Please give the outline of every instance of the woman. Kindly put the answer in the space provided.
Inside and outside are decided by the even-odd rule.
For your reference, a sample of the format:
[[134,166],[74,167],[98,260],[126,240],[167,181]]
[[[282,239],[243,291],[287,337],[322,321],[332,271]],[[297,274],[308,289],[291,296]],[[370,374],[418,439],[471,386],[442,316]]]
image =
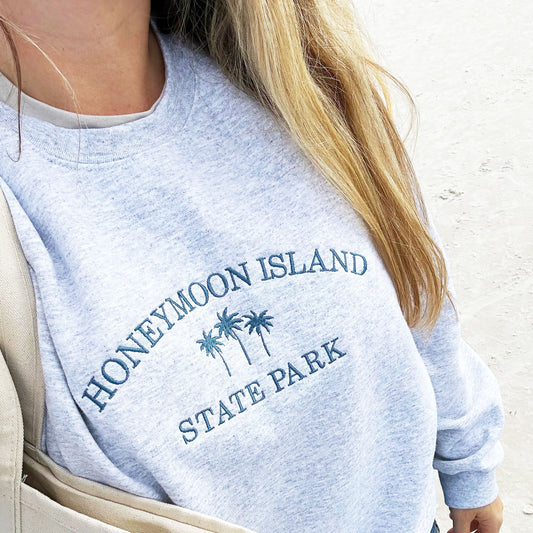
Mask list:
[[[494,473],[502,458],[503,410],[495,377],[461,338],[442,252],[426,212],[412,168],[390,116],[384,71],[370,59],[348,4],[277,0],[151,3],[147,0],[1,1],[4,43],[0,57],[3,79],[1,180],[31,272],[36,297],[40,346],[46,386],[46,422],[41,449],[73,473],[137,494],[184,506],[259,531],[436,531],[433,468],[437,469],[456,532],[499,532],[503,515]],[[164,34],[171,27],[179,38]]]

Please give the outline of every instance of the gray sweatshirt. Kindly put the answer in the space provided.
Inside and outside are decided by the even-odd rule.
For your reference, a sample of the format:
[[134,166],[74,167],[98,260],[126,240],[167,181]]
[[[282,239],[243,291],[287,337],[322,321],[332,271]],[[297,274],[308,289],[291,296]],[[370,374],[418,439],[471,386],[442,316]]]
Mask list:
[[265,533],[333,531],[340,533],[398,532],[429,533],[435,514],[434,468],[438,470],[447,505],[460,508],[478,507],[494,501],[498,492],[494,470],[502,460],[503,407],[496,378],[461,336],[460,328],[448,301],[430,338],[407,327],[391,280],[362,220],[331,184],[309,162],[287,132],[279,127],[266,109],[232,85],[209,58],[185,44],[160,36],[168,74],[163,94],[151,113],[126,123],[95,129],[69,129],[29,116],[22,116],[22,153],[18,159],[17,116],[11,106],[0,103],[0,185],[6,195],[29,267],[36,294],[39,339],[46,387],[46,411],[42,450],[75,474],[140,495],[172,503]]

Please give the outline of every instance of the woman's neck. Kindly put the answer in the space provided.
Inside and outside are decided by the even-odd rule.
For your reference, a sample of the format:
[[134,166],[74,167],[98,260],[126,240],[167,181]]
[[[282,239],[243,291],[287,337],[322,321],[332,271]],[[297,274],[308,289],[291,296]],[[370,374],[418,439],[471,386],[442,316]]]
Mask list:
[[[11,28],[11,34],[15,43],[21,66],[23,91],[34,98],[58,108],[90,115],[109,115],[133,113],[148,110],[161,94],[165,78],[164,61],[156,38],[150,30],[150,0],[0,0],[0,13],[10,24],[14,24],[36,44],[33,44]],[[17,79],[15,66],[7,40],[0,31],[0,70],[16,85]],[[67,85],[61,75],[69,81]]]

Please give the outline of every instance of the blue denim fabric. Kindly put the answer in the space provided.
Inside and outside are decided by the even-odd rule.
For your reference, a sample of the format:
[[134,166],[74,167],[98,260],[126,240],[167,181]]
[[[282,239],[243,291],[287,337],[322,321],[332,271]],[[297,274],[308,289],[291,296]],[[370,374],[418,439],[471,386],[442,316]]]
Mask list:
[[436,521],[434,521],[434,523],[430,533],[440,533],[440,530],[438,526]]

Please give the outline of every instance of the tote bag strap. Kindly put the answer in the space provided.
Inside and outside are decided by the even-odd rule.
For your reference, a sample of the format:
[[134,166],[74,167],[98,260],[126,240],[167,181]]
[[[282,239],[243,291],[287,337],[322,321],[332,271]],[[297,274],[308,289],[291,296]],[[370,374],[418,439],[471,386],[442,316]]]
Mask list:
[[0,352],[0,523],[4,532],[13,533],[20,531],[20,498],[23,455],[23,431],[22,416],[16,390],[13,383],[8,368],[2,355]]
[[24,426],[24,439],[35,447],[40,448],[44,411],[44,381],[38,345],[35,304],[35,297],[26,260],[21,247],[4,193],[0,190],[0,350],[3,354],[18,395]]
[[0,523],[9,533],[21,530],[21,483],[23,463],[23,448],[24,438],[33,444],[38,444],[40,440],[44,410],[44,382],[37,344],[35,317],[35,303],[33,289],[27,266],[4,193],[0,188]]

